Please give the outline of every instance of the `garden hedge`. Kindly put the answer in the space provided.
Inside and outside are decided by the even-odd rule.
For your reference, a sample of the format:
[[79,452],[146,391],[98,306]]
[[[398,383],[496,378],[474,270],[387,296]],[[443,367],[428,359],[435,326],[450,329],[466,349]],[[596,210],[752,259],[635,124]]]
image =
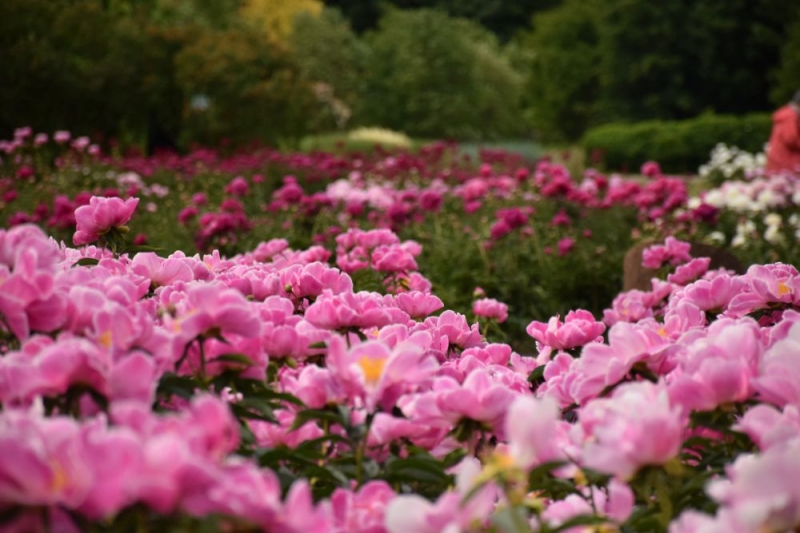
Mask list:
[[591,129],[583,137],[581,145],[590,161],[608,170],[635,171],[647,160],[658,161],[666,173],[693,173],[703,163],[707,161],[709,153],[716,143],[720,142],[753,152],[761,151],[768,140],[771,127],[771,120],[769,114],[752,114],[743,116],[707,115],[683,121],[650,121],[635,123],[620,123],[608,124]]

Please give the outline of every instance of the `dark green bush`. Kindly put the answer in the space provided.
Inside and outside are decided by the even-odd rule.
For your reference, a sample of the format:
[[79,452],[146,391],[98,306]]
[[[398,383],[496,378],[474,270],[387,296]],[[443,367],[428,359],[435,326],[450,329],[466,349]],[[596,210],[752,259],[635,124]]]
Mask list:
[[768,140],[771,128],[771,120],[769,114],[752,114],[745,116],[704,115],[686,121],[649,121],[629,124],[623,123],[609,124],[590,129],[583,138],[581,144],[590,160],[608,170],[637,171],[644,162],[651,160],[658,161],[665,172],[678,173],[691,173],[708,160],[709,153],[718,142],[732,145],[751,152],[761,151]]
[[501,52],[496,40],[490,33],[478,25],[465,19],[454,19],[439,11],[421,9],[404,11],[391,9],[381,20],[380,29],[366,38],[369,54],[357,122],[364,125],[378,125],[423,138],[440,138],[475,139],[498,138],[518,135],[523,126],[520,116],[521,79]]

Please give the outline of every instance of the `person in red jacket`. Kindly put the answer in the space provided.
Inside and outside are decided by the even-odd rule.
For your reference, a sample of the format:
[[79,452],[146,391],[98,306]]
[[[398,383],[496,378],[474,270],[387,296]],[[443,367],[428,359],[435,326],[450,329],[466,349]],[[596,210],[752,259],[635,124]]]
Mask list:
[[790,103],[780,108],[772,115],[773,127],[769,143],[769,148],[767,156],[767,171],[773,173],[789,171],[800,174],[800,91],[797,91]]

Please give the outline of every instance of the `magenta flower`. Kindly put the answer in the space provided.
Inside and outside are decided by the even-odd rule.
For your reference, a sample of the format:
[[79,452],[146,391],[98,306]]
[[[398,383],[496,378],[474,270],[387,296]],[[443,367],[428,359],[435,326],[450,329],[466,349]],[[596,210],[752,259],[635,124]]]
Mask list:
[[640,171],[642,175],[652,178],[654,178],[662,175],[662,172],[660,166],[657,162],[653,161],[646,161],[641,167]]
[[558,241],[557,246],[558,252],[560,256],[565,256],[574,249],[576,242],[574,238],[568,237],[564,237]]
[[139,253],[133,258],[132,265],[132,269],[134,273],[150,279],[152,287],[169,285],[177,281],[189,281],[193,280],[194,276],[192,271],[188,264],[180,258],[168,258],[166,259],[159,257],[154,253]]
[[241,176],[237,176],[226,186],[225,190],[226,194],[242,197],[246,195],[249,191],[249,185],[245,179]]
[[746,282],[739,276],[734,277],[727,274],[719,274],[710,279],[700,279],[689,285],[682,291],[682,297],[690,301],[700,309],[706,311],[722,312],[732,300],[734,296],[742,292],[746,286]]
[[113,228],[124,228],[129,221],[139,201],[139,198],[130,198],[124,201],[118,197],[107,198],[92,196],[88,205],[82,206],[75,210],[77,229],[73,237],[73,243],[77,246],[88,244],[97,240],[103,235]]
[[429,331],[433,337],[433,346],[445,353],[454,348],[465,349],[479,345],[483,341],[477,324],[469,325],[465,316],[446,309],[439,317],[429,317],[422,323],[415,326],[414,331]]
[[306,310],[305,317],[308,322],[320,328],[334,330],[345,328],[362,328],[379,327],[395,323],[407,323],[410,317],[399,308],[387,306],[380,294],[366,292],[334,294],[326,288],[313,304]]
[[200,283],[189,285],[185,294],[185,300],[178,305],[178,313],[175,317],[165,316],[165,325],[182,340],[186,342],[203,335],[220,335],[224,337],[233,334],[246,338],[258,338],[261,332],[261,325],[255,304],[246,300],[241,293],[233,289],[228,289],[218,282],[205,284]]

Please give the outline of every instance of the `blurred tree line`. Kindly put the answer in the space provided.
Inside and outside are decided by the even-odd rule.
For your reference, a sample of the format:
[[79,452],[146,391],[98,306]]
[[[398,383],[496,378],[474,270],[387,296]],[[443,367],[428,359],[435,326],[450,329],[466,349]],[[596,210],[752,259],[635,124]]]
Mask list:
[[105,0],[1,0],[0,11],[0,134],[28,124],[43,132],[63,129],[145,147],[186,147],[192,143],[251,142],[291,145],[307,134],[376,124],[426,138],[480,139],[531,136],[548,141],[575,141],[589,127],[609,122],[686,118],[704,113],[740,114],[773,109],[800,86],[800,5],[779,0],[519,0],[363,0]]
[[590,127],[611,122],[633,122],[652,119],[679,120],[707,113],[740,114],[769,110],[786,102],[800,86],[800,3],[781,0],[670,0],[666,2],[639,0],[566,0],[558,8],[533,16],[533,30],[517,35],[518,68],[526,73],[525,102],[526,117],[547,141],[573,141]]

